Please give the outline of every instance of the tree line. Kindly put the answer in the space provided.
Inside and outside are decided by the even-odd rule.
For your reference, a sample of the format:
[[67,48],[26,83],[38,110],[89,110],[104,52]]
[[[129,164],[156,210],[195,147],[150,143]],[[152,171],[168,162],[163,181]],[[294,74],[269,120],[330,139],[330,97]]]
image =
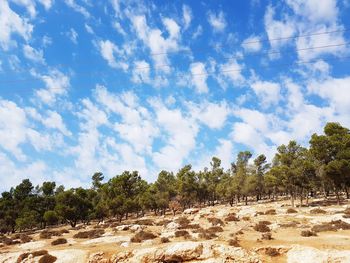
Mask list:
[[104,176],[99,171],[92,176],[92,186],[86,189],[79,187],[65,190],[64,186],[57,186],[55,182],[44,182],[35,188],[28,178],[8,191],[2,193],[0,200],[0,232],[5,233],[37,228],[44,228],[50,225],[69,224],[74,228],[78,222],[87,223],[92,220],[102,221],[107,218],[116,218],[120,221],[128,218],[131,214],[138,217],[150,211],[156,215],[163,215],[168,211],[176,212],[194,206],[214,205],[218,203],[226,203],[232,206],[239,202],[245,203],[267,199],[275,200],[281,196],[288,196],[291,200],[291,205],[295,206],[295,200],[299,198],[300,204],[307,203],[310,196],[321,195],[328,196],[333,193],[339,203],[343,195],[349,199],[350,175],[350,130],[337,123],[326,123],[323,135],[312,134],[309,148],[302,147],[295,141],[291,141],[286,145],[279,146],[271,163],[267,162],[266,156],[262,154],[251,160],[253,154],[248,151],[239,152],[236,160],[227,171],[223,169],[219,158],[213,156],[209,167],[197,172],[193,170],[191,165],[185,165],[175,174],[164,170],[159,173],[157,179],[154,183],[148,183],[142,179],[137,171],[126,171],[104,182]]

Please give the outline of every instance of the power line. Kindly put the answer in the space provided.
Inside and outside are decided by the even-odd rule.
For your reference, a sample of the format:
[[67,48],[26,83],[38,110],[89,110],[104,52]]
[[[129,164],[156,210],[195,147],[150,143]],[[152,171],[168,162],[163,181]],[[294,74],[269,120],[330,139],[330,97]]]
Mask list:
[[[224,57],[224,59],[228,60],[232,60],[238,58],[243,59],[252,56],[260,56],[276,54],[289,53],[293,53],[301,51],[306,51],[320,49],[334,47],[346,46],[350,44],[350,42],[344,42],[346,43],[341,43],[337,44],[327,45],[312,47],[298,49],[294,49],[294,50],[290,52],[280,51],[273,51],[261,53],[244,55],[240,56],[236,56]],[[8,84],[22,82],[38,81],[42,81],[42,79],[49,79],[52,77],[48,76],[41,76],[41,80],[40,78],[36,78],[18,79],[4,81],[0,81],[0,84]],[[132,68],[132,70],[143,70],[155,68],[155,69],[167,67],[171,68],[173,66],[169,64],[164,64],[154,67],[149,66],[147,67],[140,67]],[[85,72],[76,73],[76,75],[90,75],[96,73],[96,71],[92,73],[89,71]]]
[[[242,68],[234,68],[236,69],[221,70],[213,72],[205,73],[192,73],[186,74],[182,73],[173,75],[172,77],[173,79],[176,77],[197,76],[205,76],[218,75],[221,73],[235,72],[239,72],[243,70]],[[288,66],[310,64],[317,62],[317,60],[312,60],[314,61],[299,61],[292,63],[288,63],[273,65],[264,66],[260,66],[261,69],[278,68]],[[41,87],[39,88],[33,88],[29,90],[18,90],[15,92],[32,92],[35,90],[42,89],[50,91],[51,90],[60,90],[63,88],[49,88]],[[350,56],[346,56],[344,57],[340,57],[329,59],[328,60],[350,59]],[[168,80],[172,78],[170,78],[167,78]],[[67,90],[69,89],[64,89]]]
[[[350,31],[350,29],[341,29],[343,30],[339,30],[329,31],[319,32],[302,35],[287,37],[283,37],[271,39],[267,39],[251,41],[247,42],[242,41],[241,45],[246,45],[260,43],[278,41],[292,39],[304,38],[309,37],[323,35],[337,33],[346,32]],[[164,55],[168,54],[175,53],[179,52],[179,50],[178,51],[161,52],[157,53],[152,53],[149,55],[153,56],[157,56]],[[180,50],[182,53],[183,52],[189,52],[191,51],[185,50]],[[221,44],[216,46],[221,47],[225,45],[223,44]]]

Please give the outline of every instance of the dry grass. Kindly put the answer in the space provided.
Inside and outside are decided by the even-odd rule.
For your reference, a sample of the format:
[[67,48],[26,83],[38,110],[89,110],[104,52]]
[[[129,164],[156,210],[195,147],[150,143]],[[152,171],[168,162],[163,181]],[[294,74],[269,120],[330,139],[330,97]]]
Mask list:
[[223,232],[224,231],[222,227],[218,226],[211,226],[213,227],[209,227],[206,231],[210,233],[214,233],[215,234],[219,232]]
[[200,225],[198,224],[189,224],[185,226],[180,226],[179,229],[196,229],[200,228]]
[[166,237],[161,237],[161,241],[160,239],[161,243],[169,243],[170,241],[170,239]]
[[302,231],[301,232],[301,236],[306,237],[317,236],[316,232],[309,230],[304,230]]
[[265,215],[276,215],[276,210],[274,209],[270,209],[266,211],[265,210]]
[[73,234],[73,238],[90,239],[97,238],[104,234],[106,232],[102,229],[95,229],[87,231],[83,231],[76,233],[74,236]]
[[186,239],[190,238],[190,235],[188,231],[186,230],[177,230],[179,231],[175,231],[175,237],[184,237]]
[[240,247],[239,240],[238,241],[237,237],[233,238],[228,240],[228,245],[236,247]]
[[346,230],[350,229],[350,224],[347,223],[341,220],[335,220],[337,221],[333,221],[326,223],[321,223],[323,224],[313,226],[311,230],[317,233],[318,232],[332,231],[336,231],[342,229],[342,230]]
[[268,232],[272,231],[270,229],[264,221],[261,221],[253,227],[254,229],[255,230],[259,232]]
[[185,228],[190,224],[190,220],[187,219],[189,218],[184,217],[180,217],[176,219],[175,222],[179,224],[181,228]]
[[157,221],[156,224],[158,226],[165,226],[171,222],[173,221],[166,219],[163,220]]
[[17,259],[17,263],[19,263],[23,261],[31,255],[33,256],[31,257],[37,257],[42,256],[48,254],[48,251],[46,250],[37,250],[39,251],[30,252],[26,252],[21,254]]
[[279,256],[280,254],[278,250],[278,249],[270,247],[269,247],[265,249],[265,254],[271,257]]
[[328,213],[324,210],[319,208],[315,208],[315,209],[310,210],[310,214],[325,214]]
[[64,238],[59,238],[51,242],[51,245],[55,246],[56,245],[66,244],[67,242],[68,241]]
[[298,223],[299,225],[300,223],[296,221],[291,221],[293,222],[283,223],[279,224],[280,227],[284,228],[297,227]]
[[143,225],[152,226],[154,225],[154,221],[151,219],[138,219],[140,220],[136,220],[135,219],[134,224]]
[[131,242],[136,243],[140,243],[145,240],[148,240],[153,239],[157,237],[156,235],[150,232],[145,231],[141,231],[137,233],[131,238]]
[[298,211],[292,208],[288,208],[286,212],[290,214],[293,213],[298,213]]
[[269,232],[265,232],[267,233],[262,233],[261,240],[272,240],[273,238],[272,239],[272,234]]
[[239,221],[239,220],[235,213],[230,213],[230,215],[229,213],[225,219],[226,222],[234,222]]
[[206,219],[214,226],[223,226],[225,225],[223,221],[221,219],[213,217]]
[[52,263],[56,261],[57,259],[56,257],[49,254],[47,254],[45,255],[39,259],[38,263]]

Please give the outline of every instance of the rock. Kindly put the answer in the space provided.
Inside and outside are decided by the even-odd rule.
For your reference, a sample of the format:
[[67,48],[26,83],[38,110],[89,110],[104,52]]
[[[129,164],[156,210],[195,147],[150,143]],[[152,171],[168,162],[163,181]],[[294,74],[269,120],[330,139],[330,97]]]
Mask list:
[[202,254],[203,250],[203,243],[199,242],[195,242],[190,241],[186,242],[182,242],[176,243],[173,245],[171,245],[166,248],[162,257],[166,261],[180,261],[180,262],[198,259]]
[[125,231],[129,230],[130,226],[131,225],[119,225],[121,226],[116,226],[115,230],[116,229],[118,231]]
[[135,225],[131,225],[129,229],[134,232],[140,231],[144,229],[146,226],[143,226],[142,224],[142,226],[138,224],[133,224]]
[[296,245],[297,246],[294,246],[288,251],[287,256],[287,261],[288,263],[311,262],[315,263],[332,262],[350,262],[350,251],[348,250],[343,251],[337,250],[321,250],[323,251],[310,247],[308,247]]
[[122,247],[129,247],[130,246],[130,242],[123,242],[119,245]]
[[109,261],[108,259],[104,258],[104,253],[102,252],[99,252],[92,254],[89,256],[88,263],[108,263]]
[[185,210],[184,210],[183,214],[195,214],[199,212],[199,209],[197,208],[190,208]]
[[248,207],[242,207],[242,208],[237,214],[238,217],[241,218],[247,216],[252,217],[256,216],[257,212],[256,212],[255,208],[247,206]]
[[181,226],[177,223],[175,222],[171,222],[169,223],[165,226],[165,230],[176,230]]

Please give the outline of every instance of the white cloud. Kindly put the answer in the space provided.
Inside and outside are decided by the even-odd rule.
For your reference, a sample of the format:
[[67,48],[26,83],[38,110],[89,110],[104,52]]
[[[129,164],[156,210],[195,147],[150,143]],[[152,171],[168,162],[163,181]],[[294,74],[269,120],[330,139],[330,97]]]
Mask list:
[[191,76],[192,80],[192,84],[195,88],[197,93],[207,93],[209,90],[206,81],[208,76],[205,68],[205,64],[201,62],[194,62],[196,63],[191,63],[190,68]]
[[94,31],[91,26],[85,23],[84,26],[86,31],[90,34],[94,34]]
[[[102,56],[108,63],[108,65],[114,68],[116,68],[124,70],[124,71],[128,69],[128,64],[127,64],[122,60],[123,52],[123,51],[118,48],[114,43],[109,40],[104,40],[106,41],[99,41],[98,45]],[[119,56],[120,61],[117,61],[114,55],[114,54],[118,54]]]
[[243,49],[247,52],[256,52],[260,51],[262,47],[261,42],[259,37],[257,36],[252,35],[243,41],[242,45]]
[[4,1],[0,1],[0,45],[3,49],[7,50],[10,46],[16,44],[15,40],[12,40],[11,37],[12,34],[17,34],[26,40],[30,40],[29,39],[33,30],[33,26],[28,22],[28,20],[20,16],[11,9],[10,8],[7,1],[3,0]]
[[313,22],[332,22],[337,19],[338,11],[337,4],[337,0],[324,0],[320,1],[316,0],[286,0],[287,4],[291,7],[296,14],[300,15]]
[[214,12],[209,12],[208,15],[208,21],[209,23],[212,27],[215,32],[219,32],[223,31],[226,27],[227,25],[224,14],[221,10],[218,14],[212,13]]
[[67,35],[71,41],[75,44],[78,44],[78,34],[72,27],[67,33]]
[[113,26],[121,35],[126,36],[126,32],[125,31],[121,25],[118,21],[116,21],[112,24]]
[[37,50],[32,47],[31,46],[26,44],[23,47],[24,56],[32,61],[43,64],[45,64],[45,60],[43,54],[43,50]]
[[36,16],[36,12],[35,3],[33,0],[10,0],[13,2],[26,8],[27,12],[29,13],[31,17],[35,17]]
[[277,105],[281,97],[280,92],[280,85],[277,83],[272,82],[268,81],[257,81],[253,83],[252,82],[251,87],[255,93],[260,99],[261,105],[265,108],[266,108],[272,105]]
[[49,105],[53,105],[55,102],[58,96],[61,96],[66,94],[67,90],[70,85],[70,80],[68,76],[63,74],[63,73],[55,69],[51,70],[48,75],[41,75],[37,73],[33,72],[32,74],[37,77],[39,78],[45,83],[46,87],[45,89],[38,89],[36,90],[36,94],[42,102],[43,102]]
[[192,20],[192,12],[190,7],[186,5],[184,5],[182,6],[183,18],[184,27],[185,31],[190,25]]
[[145,16],[134,16],[130,18],[133,25],[133,27],[137,34],[138,38],[142,40],[144,43],[150,50],[156,69],[163,72],[167,73],[171,72],[169,67],[164,67],[164,65],[168,65],[170,64],[167,53],[179,50],[180,32],[180,28],[176,22],[172,19],[168,18],[162,18],[162,21],[169,34],[168,38],[164,38],[160,29],[156,28],[152,28],[148,27]]
[[53,3],[54,0],[38,0],[44,7],[46,10],[50,9],[52,7]]
[[295,24],[288,19],[284,19],[280,21],[274,19],[275,11],[273,7],[269,5],[266,11],[264,19],[265,29],[267,33],[268,37],[270,41],[270,44],[273,49],[277,49],[282,46],[291,41],[291,39],[287,39],[294,35],[296,31]]
[[143,61],[135,61],[132,75],[132,81],[136,83],[150,83],[150,66],[146,61],[142,60]]
[[86,8],[82,6],[77,4],[75,1],[76,0],[65,0],[66,5],[68,6],[77,12],[81,14],[86,18],[89,18],[90,17],[90,13],[86,10]]
[[227,86],[226,80],[229,80],[233,85],[238,86],[242,85],[244,83],[245,79],[242,74],[243,67],[242,65],[238,63],[236,59],[231,59],[223,65],[222,63],[219,67],[219,71],[220,73],[218,77],[218,80],[221,85],[225,87]]

